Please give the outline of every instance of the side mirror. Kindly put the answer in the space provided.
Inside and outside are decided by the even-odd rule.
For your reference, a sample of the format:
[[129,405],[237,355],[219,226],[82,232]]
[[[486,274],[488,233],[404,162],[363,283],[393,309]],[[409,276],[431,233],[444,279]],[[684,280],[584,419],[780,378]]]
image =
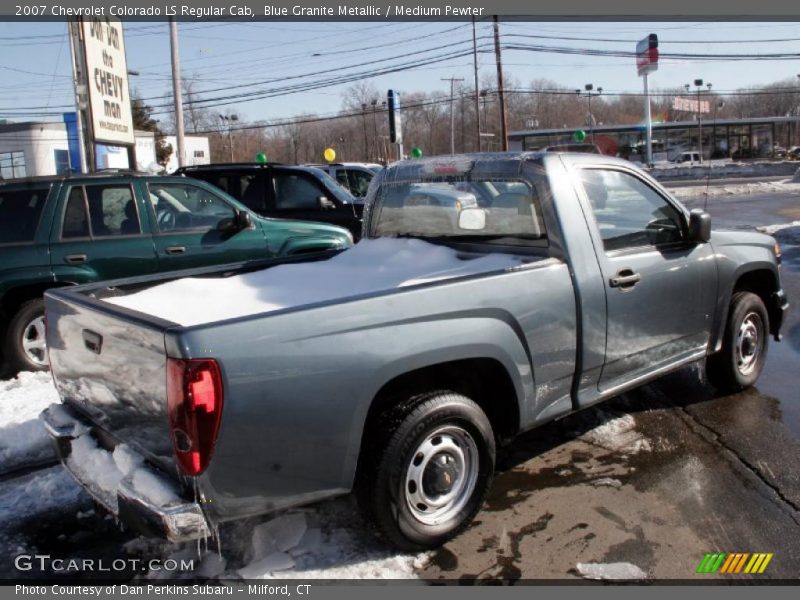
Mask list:
[[335,208],[335,203],[329,199],[325,196],[318,196],[318,205],[320,209],[324,211],[326,210],[330,210]]
[[474,231],[482,231],[486,226],[486,212],[483,208],[470,207],[459,210],[458,219],[458,228],[463,230]]
[[250,213],[246,211],[242,210],[237,210],[235,222],[237,229],[241,230],[248,229],[252,226],[252,219]]
[[690,213],[688,233],[688,238],[690,242],[701,243],[705,243],[709,241],[711,236],[711,218],[709,214],[701,209],[693,209]]

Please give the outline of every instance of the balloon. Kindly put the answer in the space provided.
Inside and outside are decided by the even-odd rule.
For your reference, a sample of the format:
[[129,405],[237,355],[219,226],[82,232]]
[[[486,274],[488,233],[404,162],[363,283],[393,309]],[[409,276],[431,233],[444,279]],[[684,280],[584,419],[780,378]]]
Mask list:
[[336,153],[334,149],[332,148],[326,148],[323,153],[324,159],[329,162],[330,162],[334,161],[336,157]]
[[422,158],[423,154],[422,150],[418,147],[413,147],[410,151],[410,155],[412,159],[417,159]]
[[576,130],[573,135],[573,139],[577,142],[581,142],[585,141],[586,137],[586,135],[585,131],[581,130]]
[[265,153],[261,152],[262,153],[258,153],[255,157],[256,162],[262,164],[268,163],[267,162],[267,157]]

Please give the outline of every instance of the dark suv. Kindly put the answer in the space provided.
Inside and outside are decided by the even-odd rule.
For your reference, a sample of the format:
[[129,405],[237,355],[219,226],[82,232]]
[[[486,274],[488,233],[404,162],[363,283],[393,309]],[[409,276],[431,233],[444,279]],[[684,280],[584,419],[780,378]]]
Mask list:
[[268,217],[322,222],[346,227],[356,239],[360,236],[363,205],[324,171],[316,167],[287,165],[276,163],[233,163],[202,165],[180,168],[174,173],[202,180],[218,187],[240,201],[253,211]]

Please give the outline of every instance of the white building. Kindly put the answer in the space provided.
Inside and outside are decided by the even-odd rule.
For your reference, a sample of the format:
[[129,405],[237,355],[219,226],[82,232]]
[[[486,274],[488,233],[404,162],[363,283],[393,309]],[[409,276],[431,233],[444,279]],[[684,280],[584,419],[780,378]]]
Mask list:
[[[78,170],[78,165],[71,166],[66,125],[62,122],[36,122],[10,123],[0,121],[0,177],[7,179],[23,177],[61,175],[69,173],[71,169]],[[137,169],[141,171],[152,171],[157,168],[154,136],[153,132],[135,131]],[[97,145],[97,169],[129,169],[126,148]],[[210,160],[209,139],[203,136],[185,136],[186,165],[208,164]],[[176,136],[166,136],[166,141],[174,149],[166,166],[166,172],[170,173],[178,169]]]

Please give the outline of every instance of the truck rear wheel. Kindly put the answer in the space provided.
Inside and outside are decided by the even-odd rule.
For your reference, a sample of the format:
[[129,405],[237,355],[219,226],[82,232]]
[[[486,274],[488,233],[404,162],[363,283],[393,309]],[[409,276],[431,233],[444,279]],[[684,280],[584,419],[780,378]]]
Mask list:
[[392,544],[405,550],[416,551],[440,546],[466,528],[480,508],[493,475],[495,456],[494,438],[490,422],[480,407],[466,396],[448,391],[439,391],[410,398],[403,406],[385,414],[376,430],[371,433],[371,443],[364,447],[356,491],[360,503],[383,536]]
[[769,329],[769,317],[763,302],[759,296],[750,292],[738,292],[733,295],[724,334],[722,347],[720,351],[708,357],[706,364],[706,371],[709,382],[720,391],[735,392],[754,385],[760,375],[767,358]]
[[45,342],[44,311],[44,304],[43,299],[38,298],[28,301],[21,305],[10,321],[6,334],[4,355],[11,367],[15,371],[36,371],[47,370],[49,364]]

